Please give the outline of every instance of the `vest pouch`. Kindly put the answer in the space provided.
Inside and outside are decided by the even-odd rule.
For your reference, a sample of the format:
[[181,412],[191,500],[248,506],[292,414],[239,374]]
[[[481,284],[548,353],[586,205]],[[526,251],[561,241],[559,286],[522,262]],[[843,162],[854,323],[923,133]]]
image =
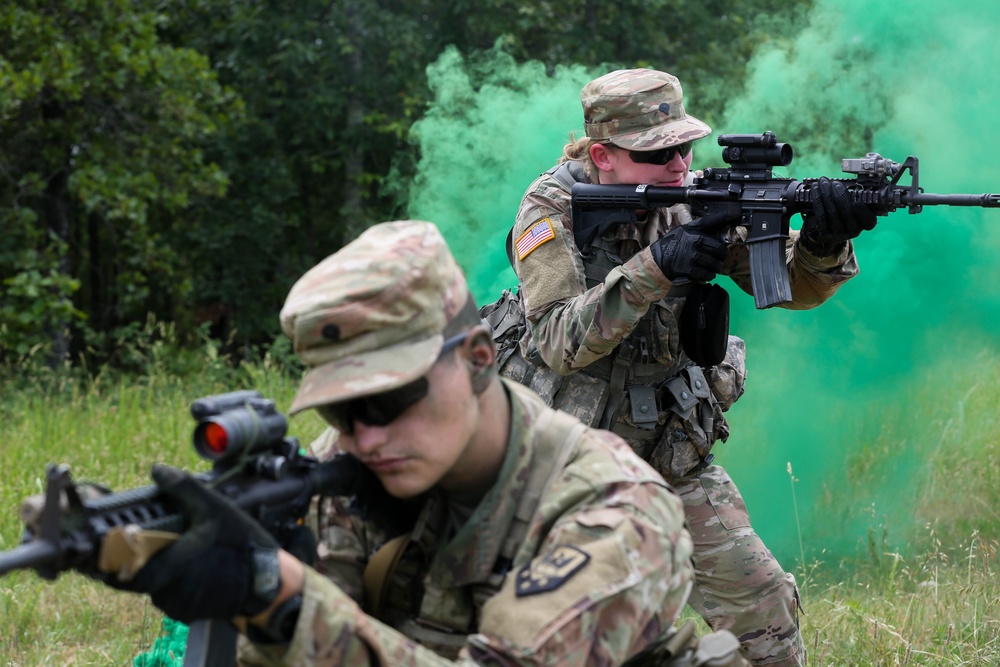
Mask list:
[[654,429],[658,423],[658,412],[655,388],[645,385],[631,385],[626,388],[629,398],[631,409],[631,421],[639,428],[650,430]]
[[728,425],[723,416],[721,407],[715,397],[710,379],[700,367],[691,365],[685,368],[677,375],[663,383],[662,400],[669,416],[663,433],[647,459],[668,482],[676,482],[703,466],[710,461],[710,451],[717,440],[725,441],[729,434]]
[[683,375],[680,374],[667,381],[664,385],[672,400],[670,408],[676,415],[682,419],[688,419],[699,400],[695,394],[690,388],[686,379]]
[[497,354],[497,368],[500,376],[529,387],[545,400],[546,404],[552,406],[555,394],[559,391],[564,379],[544,364],[537,352],[527,326],[520,290],[516,292],[506,289],[497,301],[483,306],[479,312],[485,324],[490,327],[491,335]]
[[563,384],[564,378],[556,372],[543,364],[536,367],[529,381],[523,383],[542,398],[547,406],[553,406],[556,395],[560,390]]
[[728,292],[720,286],[712,283],[695,284],[683,307],[679,323],[681,345],[689,358],[701,367],[713,367],[724,360],[728,348],[729,328],[729,312],[730,308]]
[[480,316],[490,329],[497,356],[497,368],[501,371],[512,355],[516,353],[520,338],[524,335],[527,327],[520,291],[515,292],[506,288],[499,299],[492,303],[482,306],[479,311]]
[[722,411],[728,410],[742,395],[744,391],[747,372],[746,367],[746,353],[744,341],[736,336],[729,336],[727,355],[722,363],[707,370],[707,377],[713,393]]
[[[610,386],[608,382],[600,378],[589,375],[583,372],[579,372],[566,376],[558,376],[561,380],[561,385],[550,405],[560,411],[572,415],[588,426],[597,426],[608,402],[610,393]],[[546,367],[542,366],[548,372],[555,373]],[[653,415],[656,420],[655,409]]]

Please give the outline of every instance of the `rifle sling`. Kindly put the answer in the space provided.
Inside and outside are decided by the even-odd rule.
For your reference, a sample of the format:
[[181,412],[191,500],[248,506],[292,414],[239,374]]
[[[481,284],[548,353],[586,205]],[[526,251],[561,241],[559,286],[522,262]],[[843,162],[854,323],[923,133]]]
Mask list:
[[366,613],[377,618],[385,602],[389,587],[389,583],[396,568],[411,539],[411,533],[406,533],[388,541],[373,554],[364,568],[363,576],[364,605]]

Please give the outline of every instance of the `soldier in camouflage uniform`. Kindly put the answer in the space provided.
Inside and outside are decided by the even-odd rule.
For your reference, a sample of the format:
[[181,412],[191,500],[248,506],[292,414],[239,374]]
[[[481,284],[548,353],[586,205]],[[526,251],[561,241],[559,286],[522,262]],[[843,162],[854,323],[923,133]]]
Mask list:
[[[683,499],[687,523],[694,542],[695,585],[689,602],[714,629],[728,628],[741,640],[745,656],[754,664],[801,665],[805,655],[797,627],[798,595],[793,575],[784,571],[754,531],[742,497],[724,468],[712,464],[712,444],[728,437],[729,429],[723,414],[742,394],[746,372],[743,340],[729,335],[722,363],[695,363],[682,343],[685,306],[717,274],[728,275],[743,291],[752,294],[745,228],[731,227],[732,220],[705,217],[693,222],[687,205],[639,213],[638,222],[621,224],[579,250],[574,235],[570,193],[573,183],[690,185],[691,142],[710,134],[710,127],[685,112],[680,82],[668,73],[639,69],[612,72],[589,83],[582,91],[586,138],[568,143],[559,164],[532,182],[524,196],[507,247],[520,282],[519,293],[484,309],[498,343],[503,375],[533,387],[550,404],[623,437],[675,487]],[[858,271],[851,239],[875,224],[874,213],[851,208],[839,184],[823,178],[811,192],[816,210],[788,240],[786,253],[793,299],[785,308],[806,309],[820,305]],[[723,322],[722,347],[728,332],[728,297],[716,318]],[[528,321],[522,336],[517,326],[518,298]]]
[[[151,559],[129,584],[131,590],[150,593],[155,604],[178,621],[233,617],[241,630],[240,665],[622,665],[636,656],[642,665],[666,664],[646,652],[667,636],[691,586],[690,544],[679,499],[663,479],[619,438],[550,408],[523,386],[497,378],[494,347],[460,271],[435,225],[423,221],[378,224],[305,274],[291,290],[281,314],[281,324],[308,370],[289,412],[315,409],[331,426],[315,448],[322,457],[341,451],[358,459],[376,478],[363,497],[398,503],[393,530],[330,504],[320,536],[324,544],[316,570],[298,561],[229,501],[182,471],[157,466],[153,475],[164,496],[185,514],[188,527],[178,540]],[[696,661],[684,664],[739,665],[738,642],[730,635],[729,660]]]

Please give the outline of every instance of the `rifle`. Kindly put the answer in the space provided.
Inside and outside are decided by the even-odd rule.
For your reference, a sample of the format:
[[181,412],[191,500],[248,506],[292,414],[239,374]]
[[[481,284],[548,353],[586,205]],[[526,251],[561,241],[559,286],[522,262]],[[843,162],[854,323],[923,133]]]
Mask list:
[[[193,434],[194,446],[199,455],[213,463],[212,471],[195,474],[195,478],[227,496],[272,534],[282,544],[287,544],[309,509],[312,498],[317,495],[353,497],[351,508],[356,513],[388,520],[399,513],[379,504],[390,501],[373,473],[352,456],[341,454],[324,463],[301,453],[296,437],[285,437],[288,419],[257,391],[237,391],[198,399],[191,404],[191,413],[197,423]],[[151,485],[116,493],[93,484],[74,483],[66,465],[48,465],[45,494],[25,499],[19,511],[26,528],[21,545],[8,552],[0,552],[0,576],[16,569],[33,568],[40,577],[53,581],[61,572],[72,569],[103,580],[116,575],[101,568],[101,552],[108,534],[134,524],[144,531],[161,531],[178,534],[185,530],[184,517]],[[235,663],[236,630],[226,619],[197,621],[190,626],[183,667],[204,667]]]
[[[791,301],[791,293],[785,256],[785,240],[789,238],[789,221],[792,215],[813,210],[808,189],[817,178],[798,180],[773,176],[772,167],[789,165],[793,157],[792,146],[778,142],[774,132],[759,134],[726,134],[718,137],[718,143],[723,146],[722,159],[731,166],[727,168],[709,168],[689,186],[675,187],[644,185],[605,185],[577,183],[572,186],[572,215],[577,246],[582,251],[596,238],[616,225],[637,220],[636,211],[684,203],[690,204],[693,217],[699,217],[711,213],[735,210],[741,218],[737,225],[748,227],[747,242],[750,254],[751,282],[756,308],[763,309]],[[925,194],[919,183],[918,158],[910,156],[901,164],[884,158],[870,151],[864,158],[842,160],[842,171],[857,177],[836,179],[845,185],[852,202],[865,204],[880,217],[903,207],[916,215],[927,205],[1000,207],[1000,194]],[[910,183],[902,186],[898,181],[907,170],[910,174]]]

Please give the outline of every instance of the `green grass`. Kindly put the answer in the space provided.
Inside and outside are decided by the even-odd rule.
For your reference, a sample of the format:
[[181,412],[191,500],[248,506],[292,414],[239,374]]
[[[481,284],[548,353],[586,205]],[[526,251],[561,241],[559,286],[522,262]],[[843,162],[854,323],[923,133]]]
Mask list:
[[[1000,548],[1000,415],[1000,360],[979,357],[971,388],[968,374],[950,378],[946,369],[902,404],[921,406],[922,443],[908,443],[922,469],[911,510],[918,520],[905,550],[893,545],[879,517],[871,516],[867,538],[859,541],[855,557],[818,557],[796,570],[805,609],[801,624],[811,666],[1000,665],[1000,588],[997,559]],[[207,469],[191,448],[190,402],[204,395],[254,387],[286,408],[297,383],[268,360],[233,369],[209,353],[197,372],[181,378],[155,363],[148,375],[123,379],[104,372],[92,380],[67,379],[42,371],[9,372],[0,385],[0,414],[4,436],[0,443],[0,550],[10,550],[19,544],[22,530],[16,510],[24,497],[41,492],[45,467],[50,462],[68,463],[76,479],[98,481],[119,490],[147,484],[150,464],[159,461],[193,470]],[[76,573],[65,573],[54,582],[44,581],[28,570],[0,578],[0,667],[59,665],[128,665],[160,636],[162,615],[142,597],[112,591]],[[888,474],[879,468],[892,457],[879,456],[905,439],[911,417],[881,414],[878,435],[851,456],[845,499]],[[323,426],[310,412],[293,420],[289,431],[306,444]],[[935,403],[934,395],[952,388],[948,382],[962,389],[951,392],[959,403]],[[794,504],[797,484],[793,477],[787,500]]]
[[[0,468],[4,471],[0,492],[0,550],[10,550],[19,545],[23,528],[16,511],[25,497],[43,492],[45,466],[49,463],[68,464],[75,480],[99,482],[117,491],[150,484],[149,471],[153,462],[162,462],[192,470],[205,470],[210,466],[196,455],[191,445],[194,422],[189,413],[190,402],[205,395],[253,387],[283,408],[290,403],[297,383],[265,362],[222,373],[209,373],[182,381],[165,373],[129,380],[99,376],[95,381],[56,380],[51,377],[10,377],[0,391],[0,414],[4,436],[0,443]],[[0,578],[0,667],[31,667],[53,665],[131,665],[134,657],[148,649],[161,631],[162,614],[143,597],[111,590],[75,572],[61,574],[55,582],[44,581],[31,571],[19,571]],[[306,443],[323,429],[319,419],[309,413],[292,421],[289,432]]]
[[[854,450],[848,460],[845,486],[833,505],[875,497],[880,506],[896,505],[893,529],[884,515],[870,514],[866,538],[858,544],[855,558],[827,563],[818,560],[797,572],[806,611],[801,623],[812,666],[885,665],[1000,666],[1000,569],[996,563],[1000,546],[1000,380],[1000,360],[985,351],[962,362],[943,362],[927,370],[900,399],[895,410],[874,409],[872,419],[879,428],[861,424],[861,431],[878,433]],[[898,480],[909,480],[909,485],[899,489]]]

